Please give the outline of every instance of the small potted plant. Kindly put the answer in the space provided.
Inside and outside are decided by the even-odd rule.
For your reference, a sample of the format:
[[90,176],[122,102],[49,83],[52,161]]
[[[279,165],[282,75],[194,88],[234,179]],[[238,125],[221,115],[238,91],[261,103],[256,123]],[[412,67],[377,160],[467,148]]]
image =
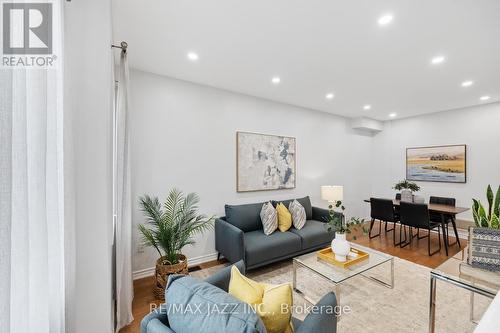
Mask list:
[[[345,207],[342,203],[342,201],[336,201],[333,206],[331,203],[329,206],[329,214],[327,218],[327,231],[335,231],[335,238],[333,239],[331,244],[332,250],[335,255],[335,260],[342,262],[347,261],[347,257],[351,250],[350,244],[346,239],[346,234],[352,232],[352,230],[357,231],[360,226],[366,235],[367,231],[364,226],[365,220],[353,217],[347,221],[345,219]],[[341,212],[335,212],[334,207],[338,209],[340,208]],[[356,240],[356,235],[354,235],[352,239]]]
[[194,235],[208,230],[213,226],[214,218],[197,214],[199,199],[196,193],[192,193],[185,195],[177,189],[170,190],[170,192],[163,206],[157,197],[152,198],[146,194],[140,198],[140,206],[146,217],[147,223],[138,226],[142,236],[143,245],[155,248],[158,253],[159,257],[156,262],[154,295],[159,299],[163,300],[168,276],[172,274],[188,274],[188,265],[186,256],[181,253],[183,247],[187,245],[191,245],[195,243],[193,237]]
[[401,192],[401,201],[412,202],[413,202],[413,192],[417,192],[420,190],[420,186],[413,182],[409,182],[409,181],[405,179],[395,184],[393,188]]
[[487,212],[480,200],[476,199],[473,199],[473,203],[472,210],[475,223],[477,227],[489,228],[494,229],[500,229],[500,185],[497,191],[496,195],[494,195],[491,185],[488,185],[486,193],[488,204],[488,209]]
[[[488,209],[487,211],[479,199],[473,199],[472,211],[475,223],[475,227],[469,228],[469,244],[471,251],[468,260],[472,266],[492,271],[500,271],[500,257],[497,250],[500,246],[500,185],[495,195],[490,184],[486,191],[486,196],[488,203]],[[476,242],[479,243],[476,247]]]

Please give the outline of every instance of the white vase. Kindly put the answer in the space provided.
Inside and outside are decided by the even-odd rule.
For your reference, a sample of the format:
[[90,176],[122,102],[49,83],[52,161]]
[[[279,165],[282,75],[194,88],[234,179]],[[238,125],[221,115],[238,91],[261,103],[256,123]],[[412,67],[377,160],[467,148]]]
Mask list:
[[344,233],[336,233],[335,237],[332,241],[331,246],[332,250],[335,254],[335,260],[340,261],[338,262],[343,262],[347,261],[347,255],[349,254],[350,250],[350,244],[346,239],[346,234]]
[[401,192],[401,201],[406,202],[413,202],[413,198],[412,191],[408,189],[403,189]]

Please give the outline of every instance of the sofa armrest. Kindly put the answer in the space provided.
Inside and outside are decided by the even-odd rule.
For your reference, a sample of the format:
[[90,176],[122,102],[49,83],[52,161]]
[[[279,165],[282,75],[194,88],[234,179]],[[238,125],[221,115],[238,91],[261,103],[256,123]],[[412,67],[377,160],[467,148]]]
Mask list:
[[322,297],[322,298],[312,309],[310,313],[306,317],[302,323],[295,332],[297,333],[335,333],[337,326],[337,320],[335,308],[337,306],[337,302],[335,294],[331,292]]
[[330,210],[317,207],[312,207],[312,216],[313,220],[319,221],[322,222],[327,222],[327,219],[329,215],[329,211]]
[[229,262],[234,263],[245,259],[244,234],[242,230],[222,219],[218,218],[215,222],[215,244],[216,250],[224,256]]
[[[313,215],[313,220],[324,222],[326,223],[329,215],[329,210],[327,209],[320,208],[316,207],[312,207]],[[341,213],[337,212],[334,212],[334,215],[337,216],[341,216]]]
[[[233,265],[229,265],[231,266],[226,267],[209,277],[205,279],[205,282],[209,283],[227,292],[228,292],[231,275],[231,269]],[[242,274],[245,274],[245,263],[241,260],[234,264]]]
[[174,333],[168,326],[168,320],[166,311],[164,303],[158,309],[151,312],[142,319],[140,326],[141,333],[170,333],[170,332]]

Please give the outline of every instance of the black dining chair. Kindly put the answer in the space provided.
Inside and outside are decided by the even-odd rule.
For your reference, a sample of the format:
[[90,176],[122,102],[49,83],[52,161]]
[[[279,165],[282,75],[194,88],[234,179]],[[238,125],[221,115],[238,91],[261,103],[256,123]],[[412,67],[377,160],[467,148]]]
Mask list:
[[[380,236],[381,231],[382,227],[382,222],[386,223],[384,229],[386,234],[391,231],[393,231],[393,238],[394,246],[401,244],[401,237],[399,242],[397,244],[395,234],[396,224],[399,220],[399,216],[396,212],[394,206],[393,201],[389,199],[374,198],[370,198],[371,214],[372,219],[370,225],[369,238],[371,239]],[[377,219],[379,222],[379,230],[377,234],[372,235],[372,230]],[[389,229],[387,225],[388,221],[393,223],[393,227]],[[406,238],[406,232],[405,235]]]
[[[412,243],[413,238],[416,237],[419,239],[428,238],[428,254],[431,256],[441,251],[441,244],[440,231],[441,223],[437,223],[430,220],[429,210],[427,204],[422,204],[402,202],[400,204],[400,223],[409,227],[409,241],[401,244],[400,246],[404,247]],[[438,236],[439,248],[433,252],[431,252],[431,230],[436,228],[438,229]],[[426,236],[420,236],[419,229],[426,229],[428,232]],[[417,234],[413,236],[412,228],[417,228]],[[401,228],[400,229],[400,239],[401,237]],[[405,231],[405,239],[406,237],[406,229]]]
[[[395,197],[395,201],[396,200],[400,201],[401,199],[401,193],[396,193]],[[399,213],[399,206],[396,206],[395,209],[395,211],[398,215]]]
[[[448,246],[452,246],[458,243],[459,248],[461,248],[460,240],[458,234],[456,225],[455,216],[450,214],[442,214],[430,212],[430,220],[434,222],[442,223],[444,219],[444,221],[446,228],[443,227],[443,233],[445,238],[446,236],[446,241]],[[431,196],[429,200],[429,204],[437,204],[451,206],[456,207],[456,198],[443,197]],[[450,244],[449,237],[449,232],[448,228],[450,222],[453,228],[456,239],[454,243]]]

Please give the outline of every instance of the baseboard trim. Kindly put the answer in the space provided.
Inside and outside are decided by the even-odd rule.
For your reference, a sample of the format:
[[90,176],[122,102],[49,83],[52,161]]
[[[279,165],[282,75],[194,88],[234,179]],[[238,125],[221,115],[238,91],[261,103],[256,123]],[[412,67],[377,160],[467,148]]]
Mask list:
[[[217,253],[211,253],[213,254],[209,254],[196,257],[192,258],[188,258],[188,265],[189,267],[198,265],[218,259],[217,258]],[[151,267],[149,268],[138,270],[133,272],[133,280],[135,280],[153,276],[155,272],[155,267]]]

